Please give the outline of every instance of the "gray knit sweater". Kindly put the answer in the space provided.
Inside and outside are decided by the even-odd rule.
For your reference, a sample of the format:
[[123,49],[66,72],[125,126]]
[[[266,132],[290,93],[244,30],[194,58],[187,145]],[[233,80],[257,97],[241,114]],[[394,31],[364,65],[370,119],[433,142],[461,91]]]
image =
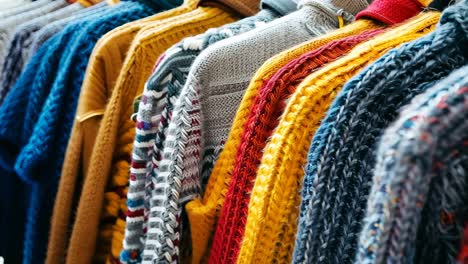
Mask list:
[[6,93],[14,84],[26,63],[30,53],[30,48],[35,36],[35,33],[45,26],[55,21],[69,16],[85,8],[85,7],[78,3],[76,3],[57,10],[48,14],[33,19],[18,26],[12,35],[13,36],[10,42],[8,43],[7,54],[0,72],[0,102]]
[[31,10],[12,16],[0,21],[0,71],[2,69],[7,52],[8,47],[14,32],[17,27],[23,23],[35,18],[45,15],[51,12],[69,5],[66,1],[62,0],[57,0],[59,1],[48,2],[44,5],[42,5]]

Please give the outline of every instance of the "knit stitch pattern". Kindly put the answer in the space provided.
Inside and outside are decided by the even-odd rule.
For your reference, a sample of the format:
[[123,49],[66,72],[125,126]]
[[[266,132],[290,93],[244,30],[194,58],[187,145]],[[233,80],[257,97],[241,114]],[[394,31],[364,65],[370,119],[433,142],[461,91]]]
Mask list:
[[[221,40],[243,33],[272,20],[276,17],[275,13],[266,10],[253,17],[215,29],[211,29],[201,35],[185,39],[164,53],[151,77],[148,81],[142,98],[137,116],[136,136],[133,150],[129,190],[127,204],[127,223],[125,243],[126,247],[135,249],[139,245],[134,245],[131,241],[144,241],[144,231],[148,227],[144,220],[148,218],[149,209],[154,210],[150,203],[151,194],[160,192],[154,186],[161,186],[166,179],[157,178],[158,163],[161,159],[161,153],[169,122],[171,118],[174,105],[186,80],[191,65],[200,52],[210,45]],[[200,192],[200,185],[196,182],[184,182],[187,186],[180,196],[190,196]],[[122,252],[122,256],[131,256],[131,252]],[[153,214],[160,214],[163,210],[155,210]],[[179,215],[182,209],[178,207]],[[164,196],[161,192],[158,196]],[[157,217],[161,218],[162,214]]]
[[390,261],[399,261],[417,263],[455,263],[462,238],[464,224],[468,210],[466,205],[468,197],[467,186],[468,151],[466,143],[468,136],[466,123],[468,106],[468,79],[467,74],[468,66],[456,71],[444,80],[417,97],[404,109],[395,123],[386,130],[380,141],[373,177],[372,191],[369,198],[367,211],[360,237],[356,263],[380,263]]
[[420,37],[434,26],[438,19],[438,15],[431,13],[414,19],[409,23],[382,34],[367,42],[361,44],[356,47],[346,56],[328,65],[322,69],[308,76],[298,87],[290,100],[274,133],[266,147],[257,174],[254,187],[250,199],[247,221],[238,263],[264,261],[267,257],[282,263],[291,262],[296,233],[300,199],[299,191],[304,173],[303,168],[306,162],[307,151],[315,131],[336,94],[350,77],[355,74],[370,61],[375,60],[389,49],[406,41]]
[[[357,239],[365,212],[374,162],[375,145],[385,127],[396,118],[396,113],[401,106],[407,103],[417,94],[427,89],[428,85],[448,75],[450,71],[466,63],[461,47],[465,40],[462,21],[450,21],[446,15],[436,32],[418,40],[404,45],[400,48],[391,51],[347,83],[345,87],[333,104],[315,137],[310,150],[307,172],[304,182],[303,203],[295,254],[295,261],[307,261],[313,259],[325,263],[340,263],[353,260],[357,244]],[[464,12],[461,4],[459,13],[452,16],[457,17]],[[449,56],[437,56],[445,53]],[[436,60],[435,64],[430,62]]]
[[76,34],[78,35],[66,55],[62,56],[57,74],[40,114],[28,141],[19,154],[15,166],[15,171],[22,177],[34,182],[28,216],[28,222],[26,228],[24,255],[24,263],[30,263],[34,259],[44,259],[45,248],[47,243],[49,221],[56,192],[66,146],[73,121],[80,89],[89,56],[97,40],[108,31],[124,23],[146,16],[150,14],[146,7],[135,3],[123,3],[109,11],[105,16],[89,18],[90,24]]
[[36,18],[19,26],[12,35],[12,39],[7,49],[7,54],[3,66],[0,73],[0,87],[2,87],[0,97],[0,105],[5,96],[16,81],[26,63],[29,56],[29,51],[35,35],[35,33],[48,24],[63,17],[68,16],[85,8],[79,4],[73,4],[41,17]]
[[372,30],[361,34],[330,42],[329,44],[307,53],[287,64],[260,88],[259,93],[255,100],[243,133],[236,156],[236,165],[233,171],[232,177],[217,227],[210,256],[210,263],[235,263],[243,236],[244,224],[246,220],[250,193],[253,187],[257,169],[260,162],[263,149],[277,124],[280,116],[285,106],[287,98],[292,94],[299,83],[308,75],[345,54],[356,45],[380,33],[383,30]]

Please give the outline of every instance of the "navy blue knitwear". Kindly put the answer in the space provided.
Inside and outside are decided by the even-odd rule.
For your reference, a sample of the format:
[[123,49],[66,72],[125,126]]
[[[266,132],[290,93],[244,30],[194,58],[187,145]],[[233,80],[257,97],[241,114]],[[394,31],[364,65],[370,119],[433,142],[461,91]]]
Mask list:
[[[43,263],[45,256],[49,224],[66,147],[74,118],[81,86],[89,58],[96,43],[101,36],[122,24],[148,16],[154,12],[174,7],[162,4],[159,9],[152,9],[145,5],[134,2],[123,2],[113,7],[109,7],[97,14],[69,25],[61,32],[46,42],[31,60],[0,108],[0,165],[3,171],[9,172],[9,181],[1,181],[2,188],[9,189],[15,187],[28,194],[28,196],[18,195],[16,191],[2,196],[2,208],[12,210],[6,203],[16,200],[26,202],[26,227],[24,238],[15,233],[11,233],[10,240],[24,240],[23,251],[23,263]],[[23,206],[17,206],[18,216],[21,217]],[[10,228],[2,224],[2,237],[4,228]],[[8,221],[15,221],[8,215]]]

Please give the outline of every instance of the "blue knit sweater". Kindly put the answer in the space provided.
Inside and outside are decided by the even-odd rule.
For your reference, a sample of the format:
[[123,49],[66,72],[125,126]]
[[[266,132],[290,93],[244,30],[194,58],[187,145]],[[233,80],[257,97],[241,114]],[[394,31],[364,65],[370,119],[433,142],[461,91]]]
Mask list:
[[373,168],[375,163],[374,154],[376,143],[386,127],[395,119],[401,106],[407,103],[416,95],[424,91],[453,70],[462,66],[468,62],[468,52],[465,47],[468,43],[468,8],[466,0],[445,11],[438,26],[434,32],[418,40],[405,44],[401,48],[393,49],[348,82],[335,100],[315,135],[309,152],[307,169],[304,183],[300,222],[294,254],[294,263],[300,263],[306,260],[314,260],[314,263],[349,263],[353,261],[357,245],[357,240],[366,208]]
[[[0,118],[2,122],[0,126],[0,164],[4,170],[14,173],[24,181],[23,189],[27,187],[28,198],[26,215],[27,219],[23,253],[23,263],[43,262],[47,241],[48,227],[68,138],[73,122],[79,94],[89,57],[94,46],[100,37],[109,31],[125,23],[150,15],[154,11],[144,5],[133,2],[123,2],[114,7],[110,7],[97,14],[67,26],[63,31],[48,41],[43,46],[33,58],[0,109]],[[174,6],[162,5],[160,10]],[[6,201],[11,202],[12,198],[8,196]],[[15,198],[22,199],[21,195]]]

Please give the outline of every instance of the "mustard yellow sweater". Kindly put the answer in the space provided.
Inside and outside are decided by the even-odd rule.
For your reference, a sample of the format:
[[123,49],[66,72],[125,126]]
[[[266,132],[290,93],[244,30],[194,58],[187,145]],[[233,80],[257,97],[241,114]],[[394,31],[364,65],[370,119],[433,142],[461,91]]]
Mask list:
[[303,169],[306,159],[309,146],[315,131],[319,125],[333,99],[347,81],[367,64],[375,60],[391,48],[420,37],[433,30],[439,18],[439,13],[432,12],[419,15],[410,21],[375,38],[356,47],[346,56],[307,77],[299,86],[288,104],[281,120],[271,140],[267,145],[257,175],[249,206],[247,223],[238,263],[291,263],[299,211],[300,197],[300,189],[304,173]]

